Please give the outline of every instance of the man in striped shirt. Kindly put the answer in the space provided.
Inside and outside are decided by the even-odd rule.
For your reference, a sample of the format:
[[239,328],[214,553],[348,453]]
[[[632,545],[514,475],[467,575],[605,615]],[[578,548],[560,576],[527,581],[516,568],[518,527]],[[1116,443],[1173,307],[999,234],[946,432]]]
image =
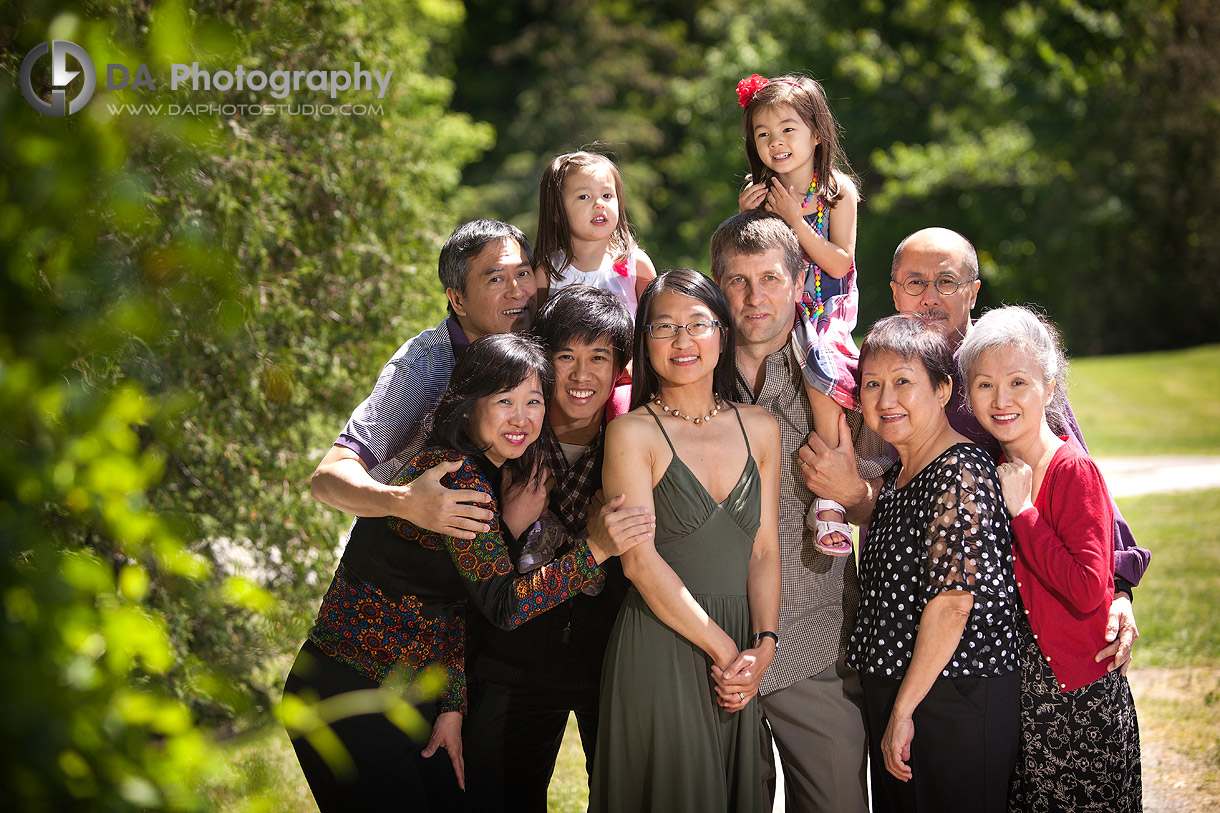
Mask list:
[[344,429],[312,475],[311,492],[314,499],[349,514],[368,517],[393,516],[404,518],[423,528],[467,540],[487,529],[492,512],[470,501],[487,502],[491,497],[466,490],[452,490],[440,486],[441,477],[456,469],[458,464],[442,464],[404,486],[387,486],[386,482],[423,448],[428,431],[428,420],[448,385],[456,358],[469,344],[485,334],[529,330],[538,305],[531,247],[525,235],[514,226],[493,220],[476,220],[457,227],[440,252],[438,273],[448,300],[449,317],[403,344],[384,367],[371,394],[354,411]]

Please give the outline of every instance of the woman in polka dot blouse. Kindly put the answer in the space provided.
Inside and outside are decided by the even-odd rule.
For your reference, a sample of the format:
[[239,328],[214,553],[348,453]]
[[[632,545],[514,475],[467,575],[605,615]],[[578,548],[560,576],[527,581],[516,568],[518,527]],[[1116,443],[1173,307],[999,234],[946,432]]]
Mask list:
[[994,463],[988,453],[951,429],[944,408],[952,391],[955,363],[947,344],[916,316],[900,314],[875,323],[860,350],[861,402],[866,423],[897,450],[900,461],[885,477],[860,555],[861,600],[847,662],[861,672],[869,732],[874,811],[954,810],[1005,811],[1008,785],[1018,750],[1020,678],[1017,668],[1016,605],[1011,532]]

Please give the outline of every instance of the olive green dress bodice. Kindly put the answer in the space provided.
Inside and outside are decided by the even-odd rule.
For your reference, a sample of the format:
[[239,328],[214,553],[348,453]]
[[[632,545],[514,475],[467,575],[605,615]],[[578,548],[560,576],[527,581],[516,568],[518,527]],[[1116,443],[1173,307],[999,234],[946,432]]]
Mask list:
[[[760,770],[760,711],[756,697],[741,712],[727,713],[716,704],[710,656],[659,620],[634,586],[629,592],[612,632],[604,666],[599,730],[594,760],[589,810],[628,813],[699,811],[760,811],[769,808]],[[656,521],[655,548],[710,617],[743,649],[748,646],[750,623],[747,589],[749,563],[761,514],[761,480],[746,438],[747,460],[738,481],[724,502],[717,503],[682,460],[665,434],[674,455],[653,493]],[[650,410],[664,434],[661,420]]]

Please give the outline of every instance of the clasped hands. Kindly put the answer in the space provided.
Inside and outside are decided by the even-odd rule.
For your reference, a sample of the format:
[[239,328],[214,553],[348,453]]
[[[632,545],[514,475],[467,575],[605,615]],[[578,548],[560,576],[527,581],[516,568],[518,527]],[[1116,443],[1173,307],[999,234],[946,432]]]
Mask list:
[[765,637],[757,647],[739,651],[725,669],[714,663],[711,668],[717,704],[728,712],[738,712],[745,708],[751,698],[758,693],[758,687],[763,675],[770,664],[775,652],[774,643]]

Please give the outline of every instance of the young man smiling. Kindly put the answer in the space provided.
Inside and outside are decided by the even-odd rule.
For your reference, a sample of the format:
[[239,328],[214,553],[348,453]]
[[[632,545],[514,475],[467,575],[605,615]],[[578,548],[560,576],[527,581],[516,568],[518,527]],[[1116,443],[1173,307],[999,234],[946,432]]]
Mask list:
[[[606,562],[606,587],[599,595],[581,595],[509,632],[494,628],[476,613],[467,617],[467,673],[472,681],[469,715],[463,727],[468,796],[475,811],[526,811],[544,813],[547,806],[547,790],[570,712],[575,713],[588,768],[591,764],[597,728],[601,665],[611,629],[627,587],[619,566]],[[534,331],[546,345],[555,366],[556,386],[548,417],[554,437],[543,437],[554,482],[548,501],[549,515],[573,535],[585,530],[594,494],[600,489],[606,405],[625,366],[632,338],[632,319],[624,306],[611,294],[576,283],[559,290],[542,309]],[[519,569],[540,566],[557,553],[553,548],[527,544],[522,562],[521,551],[514,551]],[[608,515],[607,524],[633,522],[637,517],[629,511]],[[651,523],[639,530],[651,534]]]

